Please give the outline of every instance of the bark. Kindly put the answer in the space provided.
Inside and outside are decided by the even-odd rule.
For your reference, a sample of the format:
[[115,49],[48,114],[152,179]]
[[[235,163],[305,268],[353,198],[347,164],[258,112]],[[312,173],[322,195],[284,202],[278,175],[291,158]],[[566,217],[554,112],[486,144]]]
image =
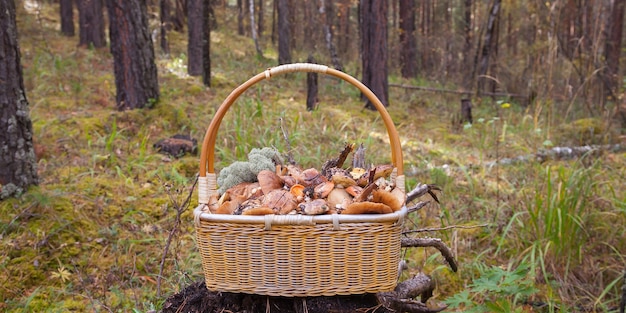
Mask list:
[[32,123],[29,116],[28,103],[25,92],[21,64],[21,60],[15,16],[15,2],[11,0],[0,0],[0,44],[0,94],[0,199],[19,195],[29,186],[38,184],[36,160],[33,144],[33,136]]
[[159,91],[156,67],[154,57],[154,49],[148,28],[147,16],[145,2],[141,0],[107,0],[107,5],[110,21],[110,29],[111,51],[114,61],[114,70],[117,93],[116,98],[118,110],[141,108],[152,105],[158,101]]
[[[384,106],[388,106],[388,90],[389,86],[388,81],[387,54],[387,8],[386,1],[382,0],[365,0],[360,2],[360,13],[362,66],[362,82],[377,96]],[[375,108],[368,98],[365,107],[374,111]]]
[[607,79],[606,90],[608,95],[612,96],[611,98],[615,99],[615,95],[619,94],[619,83],[621,80],[619,75],[620,55],[622,43],[623,24],[624,14],[625,0],[615,0],[611,11],[608,34],[605,51],[606,67],[606,73]]
[[472,114],[472,106],[471,99],[470,99],[464,98],[466,99],[461,99],[461,123],[466,124],[464,123],[468,123],[472,124],[473,123]]
[[279,65],[291,63],[291,56],[290,52],[291,42],[291,32],[289,22],[289,13],[288,0],[278,0],[278,61]]
[[399,7],[400,17],[399,38],[401,46],[400,58],[402,78],[412,78],[417,76],[417,46],[415,34],[415,6],[413,0],[400,0]]
[[188,45],[187,49],[188,65],[188,74],[192,76],[201,76],[203,72],[203,50],[205,38],[204,37],[204,30],[207,26],[207,16],[203,14],[205,5],[205,0],[188,0],[187,4],[188,28]]
[[255,19],[254,4],[254,0],[249,0],[249,7],[250,19],[251,33],[253,41],[255,45],[256,53],[257,51],[257,56],[262,57],[263,57],[263,54],[259,44],[256,27]]
[[244,31],[244,14],[243,1],[245,0],[237,0],[237,8],[238,12],[237,19],[238,31],[238,35],[242,36],[245,34]]
[[174,30],[178,32],[182,32],[184,28],[186,16],[186,0],[174,0],[175,2],[175,14],[172,20],[173,28]]
[[326,45],[331,57],[331,61],[334,67],[338,70],[343,71],[343,66],[338,56],[335,46],[333,42],[333,34],[332,29],[334,12],[333,14],[333,4],[331,0],[320,0],[320,11],[324,25],[323,27]]
[[74,0],[61,0],[60,3],[61,30],[61,33],[66,36],[75,36],[75,29],[73,17],[73,4]]
[[160,30],[160,43],[161,51],[168,56],[170,52],[169,45],[167,38],[167,32],[169,28],[170,14],[171,9],[169,0],[160,0],[160,23],[161,21]]
[[348,52],[350,40],[351,40],[350,35],[350,0],[340,0],[338,4],[338,11],[339,21],[337,31],[335,35],[338,39],[338,49],[340,54],[344,57],[347,52]]
[[[316,109],[319,101],[318,94],[318,74],[310,71],[307,75],[307,96],[306,105],[307,111],[312,111]],[[315,63],[314,57],[310,56],[307,61],[309,63]]]
[[485,74],[486,76],[489,65],[490,55],[494,48],[491,41],[495,39],[496,21],[498,18],[501,4],[501,0],[495,0],[493,6],[491,7],[484,39],[479,66],[478,67],[478,91],[482,93],[485,79],[484,76]]
[[258,36],[261,37],[263,36],[264,28],[264,2],[263,0],[259,0],[258,3],[258,22],[257,26]]
[[213,12],[211,2],[210,0],[204,0],[203,11],[203,15],[206,20],[203,26],[203,45],[202,50],[203,54],[202,61],[203,69],[202,74],[203,84],[208,87],[212,86],[211,85],[210,81],[211,73],[210,43],[210,33],[212,25],[217,26],[216,23],[210,23],[211,17]]
[[79,46],[91,46],[98,48],[106,46],[106,43],[104,26],[103,1],[101,0],[78,0],[79,18]]
[[278,12],[278,0],[273,0],[272,3],[272,19],[271,36],[271,40],[272,44],[276,44],[277,29],[276,31],[277,26]]

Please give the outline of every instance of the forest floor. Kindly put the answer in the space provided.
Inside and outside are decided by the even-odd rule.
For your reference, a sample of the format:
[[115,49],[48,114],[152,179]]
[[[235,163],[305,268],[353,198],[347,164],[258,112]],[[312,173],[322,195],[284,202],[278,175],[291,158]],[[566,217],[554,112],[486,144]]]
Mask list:
[[[216,109],[233,89],[255,74],[276,65],[276,52],[267,44],[264,57],[256,56],[252,40],[236,35],[228,7],[217,9],[219,28],[211,34],[212,72],[211,88],[204,87],[199,78],[186,76],[185,34],[170,33],[171,55],[157,55],[161,99],[150,109],[116,112],[112,59],[108,50],[77,47],[77,38],[60,36],[57,7],[46,4],[33,13],[18,7],[18,25],[26,91],[31,110],[41,183],[19,198],[0,202],[0,312],[61,312],[72,311],[149,312],[167,310],[187,292],[203,294],[201,259],[196,246],[192,210],[197,204],[197,193],[191,189],[198,171],[199,155],[189,154],[178,157],[158,153],[152,146],[161,139],[177,134],[188,135],[201,142]],[[438,252],[429,248],[412,248],[402,251],[409,267],[400,280],[421,272],[429,274],[437,286],[429,305],[449,305],[448,311],[499,312],[526,311],[549,312],[615,312],[619,303],[626,261],[626,153],[618,151],[599,151],[571,159],[528,160],[501,166],[485,166],[496,160],[530,154],[556,146],[624,144],[624,137],[609,118],[586,116],[582,108],[564,116],[566,105],[539,99],[527,107],[508,99],[474,99],[474,124],[454,124],[460,105],[459,95],[424,92],[391,88],[388,110],[400,134],[409,191],[420,182],[441,186],[440,205],[432,202],[407,220],[407,230],[421,230],[417,235],[441,238],[450,246],[460,265],[458,273],[452,272]],[[346,142],[365,144],[368,164],[384,164],[390,161],[389,142],[380,115],[364,108],[357,89],[328,77],[320,77],[320,109],[306,112],[306,74],[289,74],[255,86],[239,99],[222,122],[216,148],[216,169],[245,158],[250,149],[271,146],[287,152],[279,117],[288,131],[295,158],[300,165],[318,167],[341,150]],[[445,87],[434,81],[402,80],[392,70],[390,82]],[[346,72],[360,78],[358,62],[346,62]],[[181,212],[181,224],[176,227],[177,209]],[[305,56],[294,54],[294,61],[305,61]],[[174,239],[165,254],[169,236]],[[191,203],[183,205],[191,192]]]

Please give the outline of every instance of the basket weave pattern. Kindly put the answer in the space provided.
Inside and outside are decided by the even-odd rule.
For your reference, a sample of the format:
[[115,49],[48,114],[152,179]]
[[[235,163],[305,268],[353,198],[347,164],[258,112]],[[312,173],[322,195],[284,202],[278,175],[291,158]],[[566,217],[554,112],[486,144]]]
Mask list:
[[396,235],[401,227],[398,223],[375,223],[369,224],[357,223],[341,224],[341,230],[335,230],[332,224],[323,224],[312,227],[304,225],[279,225],[268,231],[263,224],[242,226],[238,224],[228,223],[216,223],[201,221],[197,231],[198,245],[205,247],[201,250],[202,258],[207,262],[202,262],[207,288],[213,290],[268,295],[293,296],[324,296],[358,294],[388,290],[395,288],[397,277],[397,262],[400,257],[400,237]]
[[390,139],[392,162],[395,168],[392,178],[399,187],[404,188],[404,176],[402,172],[402,154],[399,138],[393,122],[379,99],[359,81],[344,73],[322,65],[299,63],[278,66],[267,70],[251,78],[231,92],[217,111],[206,133],[201,152],[199,185],[199,204],[194,211],[197,244],[202,258],[202,265],[207,288],[214,291],[245,293],[274,296],[291,296],[295,297],[343,295],[373,293],[393,290],[397,282],[401,248],[400,241],[402,223],[407,212],[405,207],[391,214],[361,215],[336,214],[315,216],[297,215],[278,215],[252,216],[211,214],[207,208],[209,197],[216,193],[216,176],[214,168],[214,151],[218,128],[227,110],[242,93],[256,83],[282,73],[297,72],[314,72],[331,75],[343,79],[358,88],[374,105],[381,115]]

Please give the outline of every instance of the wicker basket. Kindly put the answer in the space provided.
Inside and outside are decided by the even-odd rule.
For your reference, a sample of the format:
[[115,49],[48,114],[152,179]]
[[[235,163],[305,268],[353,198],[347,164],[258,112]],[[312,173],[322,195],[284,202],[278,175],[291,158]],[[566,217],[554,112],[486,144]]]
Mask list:
[[313,72],[327,74],[343,79],[361,90],[375,106],[382,117],[390,139],[392,161],[395,167],[392,177],[398,186],[404,188],[403,164],[399,138],[393,122],[379,99],[364,85],[353,77],[322,65],[299,63],[278,66],[267,70],[251,78],[231,92],[218,109],[207,131],[201,151],[199,187],[199,205],[194,211],[196,233],[207,289],[216,291],[292,297],[327,296],[372,293],[392,290],[396,287],[401,249],[400,239],[403,220],[407,213],[405,207],[395,213],[370,215],[342,215],[338,214],[314,216],[300,215],[280,215],[250,216],[211,214],[207,208],[208,198],[217,191],[214,164],[214,148],[220,122],[231,105],[247,89],[258,82],[280,74],[292,72]]

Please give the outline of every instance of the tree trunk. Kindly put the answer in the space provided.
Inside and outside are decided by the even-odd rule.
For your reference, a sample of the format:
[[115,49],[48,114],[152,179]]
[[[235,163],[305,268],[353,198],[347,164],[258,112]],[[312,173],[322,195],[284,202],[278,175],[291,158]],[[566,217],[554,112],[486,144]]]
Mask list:
[[[464,37],[465,41],[462,55],[463,55],[463,66],[466,70],[464,74],[467,78],[471,74],[469,69],[471,68],[470,64],[470,57],[472,42],[472,33],[471,29],[472,24],[471,20],[472,12],[472,0],[464,0],[464,20],[463,29]],[[471,85],[471,79],[467,79],[468,82],[465,83],[467,90]]]
[[111,51],[114,61],[114,69],[117,93],[116,100],[118,110],[141,108],[154,105],[158,101],[159,95],[157,72],[154,57],[154,50],[148,27],[147,16],[145,2],[141,0],[107,0],[107,4],[110,21],[110,29]]
[[291,63],[291,59],[290,50],[291,44],[290,42],[291,38],[289,22],[289,13],[288,0],[278,0],[278,61],[279,65],[284,64]]
[[[310,71],[307,75],[307,96],[306,105],[307,111],[312,111],[316,109],[319,101],[318,94],[318,74]],[[309,55],[307,62],[310,63],[316,63],[312,55]]]
[[258,24],[257,28],[258,32],[258,36],[261,37],[263,36],[264,28],[264,2],[263,0],[259,0],[258,3]]
[[169,27],[170,15],[170,0],[160,0],[160,23],[161,21],[160,30],[161,35],[160,38],[160,43],[161,51],[168,56],[170,52],[169,45],[167,38],[167,32]]
[[98,48],[106,46],[104,23],[103,4],[102,0],[78,0],[79,18],[79,46],[91,46]]
[[202,62],[203,66],[202,77],[204,86],[210,87],[211,68],[210,47],[210,33],[212,25],[217,26],[216,23],[210,23],[211,16],[215,17],[213,13],[211,2],[210,0],[203,0],[204,3],[203,8],[203,15],[206,20],[203,26],[203,45],[202,49],[203,53]]
[[0,19],[0,83],[0,134],[0,184],[0,199],[19,195],[29,186],[38,184],[37,167],[35,154],[33,146],[33,138],[32,123],[28,114],[29,110],[24,87],[16,22],[15,17],[15,0],[0,0],[0,11],[3,15]]
[[483,44],[480,61],[478,68],[478,93],[482,92],[484,88],[484,83],[486,79],[484,77],[487,73],[489,65],[490,54],[491,54],[493,48],[492,41],[495,37],[496,24],[496,20],[499,15],[501,0],[496,0],[491,8],[487,24],[487,27]]
[[611,13],[605,51],[607,84],[606,85],[606,94],[615,100],[615,96],[619,94],[619,87],[621,80],[619,75],[620,55],[622,43],[622,38],[625,0],[614,0],[613,6]]
[[277,29],[276,31],[277,26],[278,4],[278,0],[273,0],[272,3],[272,19],[271,36],[271,40],[272,44],[276,44]]
[[335,32],[335,35],[338,39],[338,49],[342,57],[346,58],[346,54],[349,50],[350,36],[350,0],[341,0],[339,4],[338,12],[339,20],[337,32]]
[[417,47],[415,33],[415,8],[413,0],[400,0],[399,7],[400,17],[399,38],[401,46],[400,58],[402,78],[414,78],[417,74]]
[[188,60],[188,74],[192,76],[201,76],[203,73],[203,48],[205,45],[204,30],[207,26],[208,16],[204,15],[205,0],[187,0],[188,32],[188,52],[187,56]]
[[184,28],[186,15],[186,1],[184,0],[174,0],[175,2],[175,14],[173,20],[172,18],[173,29],[178,32],[182,32]]
[[[362,63],[362,82],[377,96],[384,106],[388,106],[388,90],[389,86],[388,81],[387,54],[387,8],[386,1],[382,0],[364,0],[360,2],[360,12]],[[368,98],[365,108],[374,110],[375,108]]]
[[249,7],[250,19],[251,33],[253,41],[255,45],[256,53],[257,51],[257,56],[262,57],[263,57],[263,54],[259,44],[256,27],[255,19],[254,4],[254,0],[249,0]]
[[237,14],[238,35],[242,36],[245,34],[244,31],[244,14],[243,1],[245,0],[237,0],[237,4],[238,16]]
[[61,0],[60,3],[61,30],[61,33],[66,36],[75,36],[75,30],[73,18],[73,4],[74,0]]
[[333,40],[333,33],[332,29],[334,12],[333,11],[333,4],[331,0],[320,0],[320,11],[324,25],[323,26],[326,45],[331,57],[331,61],[334,67],[338,70],[343,71],[343,66],[338,56]]

